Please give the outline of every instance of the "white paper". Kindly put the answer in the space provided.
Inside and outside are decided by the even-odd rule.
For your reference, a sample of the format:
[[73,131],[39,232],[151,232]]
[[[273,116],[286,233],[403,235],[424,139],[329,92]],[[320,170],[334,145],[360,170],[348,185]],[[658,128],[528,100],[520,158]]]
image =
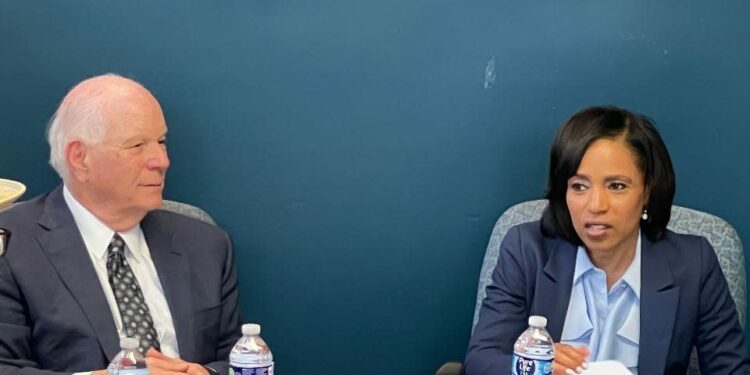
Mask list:
[[610,360],[609,361],[589,362],[587,370],[583,371],[582,375],[633,375],[621,362]]

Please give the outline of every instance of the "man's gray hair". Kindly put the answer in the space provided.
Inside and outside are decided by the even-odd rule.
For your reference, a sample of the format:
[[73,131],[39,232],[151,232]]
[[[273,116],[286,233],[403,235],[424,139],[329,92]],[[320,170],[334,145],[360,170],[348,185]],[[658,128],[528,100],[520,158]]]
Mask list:
[[[87,79],[76,84],[67,94],[50,120],[47,129],[47,139],[50,146],[50,156],[49,163],[63,180],[67,179],[69,171],[66,161],[66,147],[73,140],[77,139],[89,143],[94,143],[102,141],[106,133],[105,114],[105,106],[109,104],[104,95],[113,89],[104,85],[98,85],[94,83],[100,80],[126,80],[143,87],[136,82],[113,73],[109,73]],[[120,87],[114,90],[121,91]]]

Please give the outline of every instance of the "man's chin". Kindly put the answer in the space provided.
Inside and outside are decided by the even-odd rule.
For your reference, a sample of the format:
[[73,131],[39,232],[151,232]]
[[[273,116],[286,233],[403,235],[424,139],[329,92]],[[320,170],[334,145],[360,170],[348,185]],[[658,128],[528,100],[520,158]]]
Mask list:
[[149,197],[143,201],[142,207],[148,212],[156,210],[161,208],[163,204],[163,198],[161,194],[157,196]]

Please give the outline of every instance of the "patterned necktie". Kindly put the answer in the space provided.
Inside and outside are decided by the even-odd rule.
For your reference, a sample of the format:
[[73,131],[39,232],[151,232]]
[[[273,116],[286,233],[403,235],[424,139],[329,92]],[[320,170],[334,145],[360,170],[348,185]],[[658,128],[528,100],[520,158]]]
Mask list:
[[143,355],[151,346],[160,351],[158,339],[149,310],[137,281],[124,255],[125,244],[119,234],[115,233],[108,247],[107,264],[106,264],[109,282],[112,288],[121,317],[124,330],[128,337],[136,337],[140,340],[138,351]]

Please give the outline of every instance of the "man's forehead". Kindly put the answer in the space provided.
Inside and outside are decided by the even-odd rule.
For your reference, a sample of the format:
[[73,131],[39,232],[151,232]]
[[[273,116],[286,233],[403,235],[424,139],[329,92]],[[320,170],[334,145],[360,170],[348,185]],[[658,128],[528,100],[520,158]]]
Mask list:
[[122,141],[133,138],[151,138],[163,136],[167,131],[166,123],[160,107],[155,100],[128,100],[115,103],[103,110],[103,120],[105,124],[105,139],[112,141]]
[[126,118],[122,117],[108,123],[106,127],[105,136],[105,140],[118,141],[122,141],[130,139],[145,139],[158,138],[167,134],[167,125],[162,121],[155,121],[147,119],[135,117]]

